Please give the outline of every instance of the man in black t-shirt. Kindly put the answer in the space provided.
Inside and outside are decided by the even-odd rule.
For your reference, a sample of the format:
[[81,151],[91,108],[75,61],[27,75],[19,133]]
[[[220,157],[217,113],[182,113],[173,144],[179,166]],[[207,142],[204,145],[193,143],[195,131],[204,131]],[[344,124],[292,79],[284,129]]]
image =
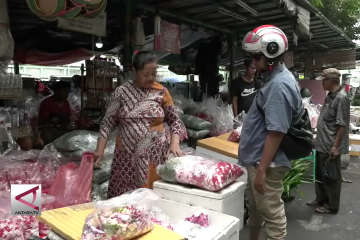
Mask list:
[[234,116],[236,117],[244,111],[247,113],[252,103],[257,91],[261,86],[261,82],[254,79],[255,78],[256,68],[251,59],[247,59],[244,61],[245,71],[244,75],[232,80],[231,85],[231,96]]

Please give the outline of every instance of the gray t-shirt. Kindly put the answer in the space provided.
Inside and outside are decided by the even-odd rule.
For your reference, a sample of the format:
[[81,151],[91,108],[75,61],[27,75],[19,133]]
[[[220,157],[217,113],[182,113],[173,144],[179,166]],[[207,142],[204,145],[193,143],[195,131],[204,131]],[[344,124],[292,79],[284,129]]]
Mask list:
[[342,141],[339,147],[339,154],[349,154],[349,135],[350,129],[349,125],[350,117],[350,100],[348,96],[342,86],[337,91],[333,93],[329,93],[326,98],[319,117],[317,125],[316,144],[315,150],[324,153],[329,154],[335,142],[336,137],[339,126],[345,126],[345,133]]
[[[265,73],[264,76],[265,84],[259,91],[258,95],[255,99],[247,115],[243,125],[239,147],[239,164],[245,166],[245,167],[254,165],[260,162],[268,130],[269,131],[275,131],[287,133],[290,127],[293,118],[297,118],[301,112],[303,107],[300,93],[300,89],[292,73],[282,64],[274,68],[273,71]],[[291,168],[291,163],[281,149],[279,149],[273,161],[272,165],[279,166],[283,166]],[[258,96],[265,115],[265,119],[258,110],[256,104],[256,99]]]

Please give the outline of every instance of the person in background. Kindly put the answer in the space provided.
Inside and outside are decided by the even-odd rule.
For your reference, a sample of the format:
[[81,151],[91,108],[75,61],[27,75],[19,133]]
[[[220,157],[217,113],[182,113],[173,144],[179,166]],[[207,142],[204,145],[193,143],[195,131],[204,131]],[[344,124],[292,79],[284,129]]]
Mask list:
[[[116,197],[126,192],[143,187],[152,188],[153,182],[159,180],[159,178],[156,173],[156,168],[159,164],[163,164],[167,160],[169,155],[172,154],[176,157],[184,155],[180,148],[180,137],[182,126],[180,119],[177,114],[171,97],[168,90],[160,84],[156,82],[157,70],[157,59],[155,54],[146,51],[136,53],[133,63],[135,75],[135,79],[124,84],[117,88],[112,94],[109,105],[100,126],[99,136],[96,150],[94,154],[97,165],[101,161],[107,142],[108,138],[114,129],[118,129],[115,151],[108,191],[108,198]],[[164,126],[164,121],[170,126],[171,142],[169,143],[166,137]]]
[[288,48],[288,41],[285,33],[275,26],[266,25],[257,28],[246,35],[243,41],[243,48],[252,54],[256,68],[263,72],[264,84],[257,94],[250,108],[243,124],[239,146],[239,164],[246,167],[248,172],[248,185],[246,191],[246,195],[249,200],[249,212],[250,240],[259,240],[261,229],[264,229],[264,235],[266,240],[284,240],[287,232],[286,228],[287,222],[282,198],[283,190],[283,179],[291,167],[291,163],[279,146],[284,136],[291,127],[292,119],[297,118],[302,115],[303,107],[300,89],[292,73],[287,69],[282,61],[283,55]]
[[255,65],[251,59],[244,60],[245,72],[244,76],[240,76],[232,80],[231,85],[231,95],[233,112],[235,117],[244,111],[247,113],[252,103],[257,91],[261,87],[261,83],[255,79],[256,69]]
[[[350,100],[346,92],[342,86],[340,86],[340,78],[341,74],[336,68],[330,68],[324,70],[322,75],[315,79],[317,80],[321,80],[323,85],[324,90],[329,91],[324,103],[318,121],[316,139],[314,140],[316,153],[316,167],[315,171],[317,181],[315,182],[316,200],[315,200],[306,204],[317,207],[315,211],[318,213],[335,214],[339,211],[340,204],[341,186],[342,179],[341,176],[341,154],[349,154],[349,137],[350,105]],[[338,179],[334,180],[327,179],[324,175],[325,163],[330,157],[333,165],[335,165]],[[325,203],[329,207],[325,208]]]
[[44,97],[46,97],[52,94],[51,90],[45,85],[39,82],[36,82],[35,85],[35,93],[36,95],[40,95]]
[[44,99],[41,103],[39,108],[38,119],[41,132],[41,138],[44,142],[45,145],[51,142],[66,133],[59,128],[64,126],[70,123],[71,111],[70,105],[67,99],[68,97],[71,86],[70,83],[64,81],[60,81],[55,83],[53,87],[54,95],[48,97]]
[[314,104],[312,99],[311,98],[312,96],[309,90],[310,89],[304,88],[302,88],[300,92],[301,93],[301,97],[304,98],[310,98],[310,104]]

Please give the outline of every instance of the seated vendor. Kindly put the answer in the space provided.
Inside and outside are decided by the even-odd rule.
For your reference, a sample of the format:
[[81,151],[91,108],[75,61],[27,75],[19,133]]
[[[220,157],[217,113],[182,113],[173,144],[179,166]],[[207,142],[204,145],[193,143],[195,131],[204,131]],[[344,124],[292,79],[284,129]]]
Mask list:
[[48,97],[43,100],[40,105],[38,118],[39,120],[39,125],[41,128],[41,137],[45,145],[52,142],[66,133],[61,127],[66,125],[70,123],[71,111],[70,105],[67,99],[71,87],[70,83],[64,81],[60,81],[55,83],[53,87],[54,95]]

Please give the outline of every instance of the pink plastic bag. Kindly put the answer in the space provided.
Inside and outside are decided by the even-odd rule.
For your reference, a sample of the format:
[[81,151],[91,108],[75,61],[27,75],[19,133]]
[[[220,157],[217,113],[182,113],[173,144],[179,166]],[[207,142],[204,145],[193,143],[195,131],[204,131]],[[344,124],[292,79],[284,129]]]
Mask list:
[[227,162],[223,162],[192,155],[185,155],[187,156],[170,159],[164,164],[157,167],[157,172],[160,177],[166,181],[193,185],[206,190],[215,192],[222,189],[236,180],[243,175],[244,171],[238,166]]
[[89,154],[85,154],[82,159],[79,168],[75,163],[71,163],[60,167],[57,173],[55,180],[53,184],[49,190],[48,194],[55,197],[57,199],[51,204],[50,204],[53,209],[86,203],[91,201],[91,186],[93,175],[93,156]]
[[23,169],[22,162],[15,162],[12,164],[7,166],[5,169],[7,171],[8,181],[10,185],[13,184],[25,184],[29,183],[27,181],[26,175]]

